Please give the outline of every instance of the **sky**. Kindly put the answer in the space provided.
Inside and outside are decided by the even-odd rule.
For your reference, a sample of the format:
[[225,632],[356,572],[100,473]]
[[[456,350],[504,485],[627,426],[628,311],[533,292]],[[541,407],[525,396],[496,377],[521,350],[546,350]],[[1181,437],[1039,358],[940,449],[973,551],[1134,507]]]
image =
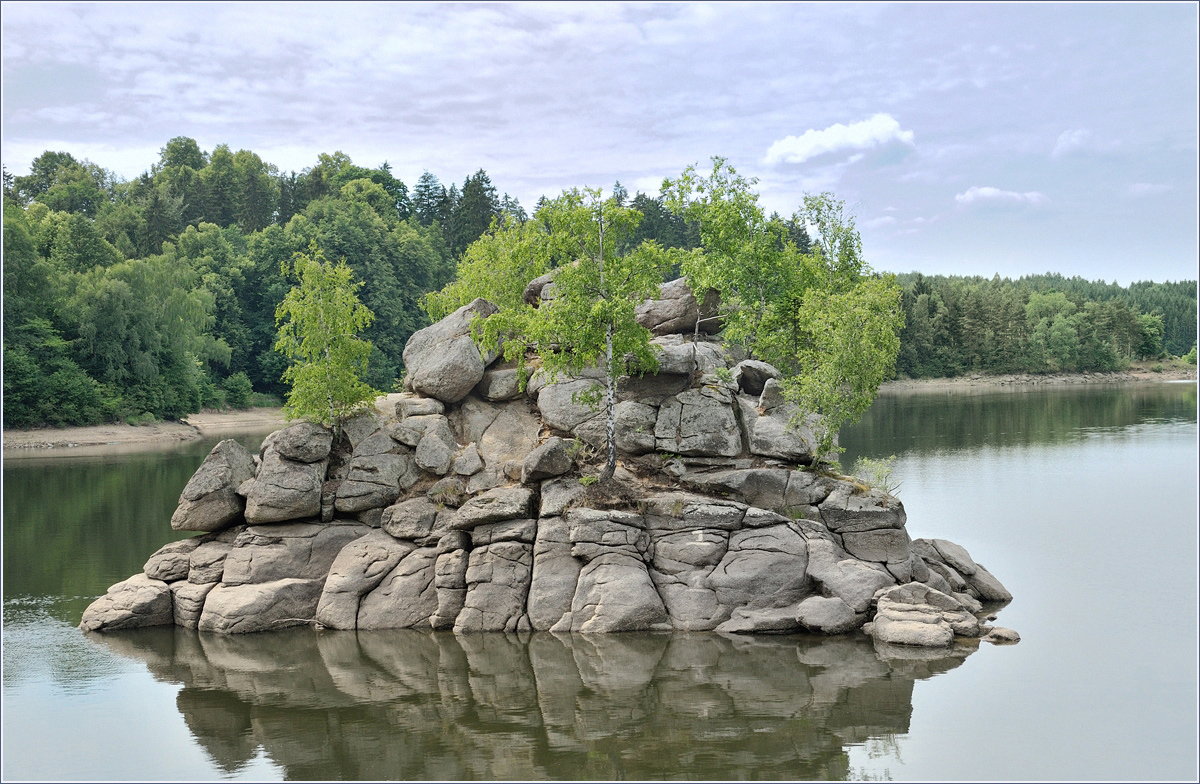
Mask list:
[[0,156],[7,171],[20,175],[45,150],[64,150],[131,179],[150,167],[169,138],[190,135],[207,151],[221,143],[252,150],[285,172],[313,166],[319,153],[342,151],[367,168],[386,162],[411,187],[425,169],[449,185],[483,168],[497,188],[529,206],[568,187],[591,186],[657,193],[662,180],[721,155],[742,174],[756,177],[763,207],[790,216],[806,193],[833,192],[856,217],[867,260],[876,270],[1013,277],[1050,271],[1123,283],[1197,278],[1197,12],[1196,3],[1066,4],[348,3],[2,3],[2,138]]

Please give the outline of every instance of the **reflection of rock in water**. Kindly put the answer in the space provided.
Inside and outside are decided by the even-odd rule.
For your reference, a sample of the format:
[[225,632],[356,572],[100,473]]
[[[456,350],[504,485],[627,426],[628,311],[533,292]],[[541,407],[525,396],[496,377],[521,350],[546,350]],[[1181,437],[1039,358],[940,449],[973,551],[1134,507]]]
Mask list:
[[957,667],[972,647],[918,651],[881,644],[859,635],[838,638],[725,636],[709,633],[597,635],[507,634],[455,635],[404,630],[318,632],[305,628],[252,636],[227,636],[166,627],[97,636],[120,654],[145,661],[157,679],[184,685],[176,703],[193,735],[222,771],[232,772],[254,757],[259,746],[294,779],[747,778],[840,779],[848,774],[846,746],[908,732],[914,682]]

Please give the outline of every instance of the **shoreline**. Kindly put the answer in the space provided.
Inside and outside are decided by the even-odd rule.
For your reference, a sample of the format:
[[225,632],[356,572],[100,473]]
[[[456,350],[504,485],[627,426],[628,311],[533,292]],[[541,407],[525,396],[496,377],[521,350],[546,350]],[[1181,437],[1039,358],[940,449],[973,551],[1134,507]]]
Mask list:
[[891,394],[915,392],[962,391],[974,389],[980,391],[1015,391],[1033,388],[1060,387],[1096,384],[1135,384],[1192,381],[1197,381],[1197,368],[1165,368],[1158,373],[1142,368],[1135,367],[1125,371],[1069,373],[1038,375],[1025,373],[997,375],[973,374],[948,378],[900,379],[885,382],[879,386],[879,394]]
[[157,450],[227,433],[271,432],[287,424],[281,407],[230,411],[201,411],[176,422],[164,421],[135,426],[122,423],[75,427],[3,431],[3,459],[15,459],[54,456],[81,456]]
[[[281,407],[231,411],[204,411],[190,415],[178,422],[157,422],[135,426],[119,423],[92,426],[3,431],[3,459],[16,459],[40,457],[101,455],[172,448],[180,444],[228,433],[268,433],[287,425]],[[880,385],[879,395],[887,395],[928,392],[971,392],[1018,391],[1034,388],[1059,387],[1095,384],[1134,384],[1197,381],[1197,368],[1175,368],[1156,373],[1142,368],[1106,373],[973,375],[944,378],[891,380]],[[392,401],[393,394],[377,399],[377,405]]]

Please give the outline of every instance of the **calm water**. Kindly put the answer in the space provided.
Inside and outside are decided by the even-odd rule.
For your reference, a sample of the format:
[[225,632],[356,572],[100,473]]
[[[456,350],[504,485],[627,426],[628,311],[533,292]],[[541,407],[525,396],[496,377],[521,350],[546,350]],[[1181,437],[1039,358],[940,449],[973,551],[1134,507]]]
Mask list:
[[3,578],[3,778],[8,779],[909,779],[1197,779],[1197,427],[1195,383],[1144,386],[882,397],[859,425],[842,433],[846,465],[859,455],[898,455],[895,472],[913,536],[940,536],[960,542],[1017,596],[999,620],[1022,633],[1021,644],[897,659],[879,655],[869,639],[661,634],[594,636],[317,632],[307,629],[231,638],[164,628],[86,637],[74,628],[85,605],[110,584],[137,571],[151,551],[176,537],[166,524],[181,489],[211,443],[167,454],[4,461]]

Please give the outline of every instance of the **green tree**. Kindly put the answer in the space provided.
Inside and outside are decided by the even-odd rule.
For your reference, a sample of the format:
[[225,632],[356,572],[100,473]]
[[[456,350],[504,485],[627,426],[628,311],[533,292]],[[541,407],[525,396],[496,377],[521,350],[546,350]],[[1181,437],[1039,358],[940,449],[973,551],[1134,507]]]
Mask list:
[[294,274],[298,280],[275,311],[279,330],[275,348],[291,361],[283,376],[292,385],[284,408],[288,418],[304,418],[334,427],[336,434],[344,420],[374,398],[377,392],[362,381],[372,349],[371,343],[357,336],[372,322],[373,314],[359,301],[356,291],[363,284],[354,282],[352,272],[343,259],[333,264],[326,260],[322,251],[313,242],[307,254],[296,253],[291,264],[281,264],[282,275]]
[[[642,215],[636,211],[622,206],[614,199],[602,200],[600,189],[571,189],[539,210],[538,217],[545,228],[545,245],[575,261],[560,267],[555,275],[556,297],[537,308],[525,308],[524,338],[540,355],[543,370],[552,382],[561,373],[577,375],[586,368],[601,367],[605,374],[604,388],[583,397],[595,405],[603,396],[606,422],[607,460],[599,479],[602,483],[612,478],[616,467],[615,422],[616,384],[618,377],[631,371],[656,369],[658,364],[648,330],[636,322],[635,307],[658,292],[664,254],[658,246],[648,242],[625,254],[619,250],[635,229]],[[484,321],[484,348],[497,349],[504,321],[494,316]],[[504,346],[507,358],[524,351],[524,345],[510,339]],[[511,224],[513,232],[519,235],[522,227]]]

